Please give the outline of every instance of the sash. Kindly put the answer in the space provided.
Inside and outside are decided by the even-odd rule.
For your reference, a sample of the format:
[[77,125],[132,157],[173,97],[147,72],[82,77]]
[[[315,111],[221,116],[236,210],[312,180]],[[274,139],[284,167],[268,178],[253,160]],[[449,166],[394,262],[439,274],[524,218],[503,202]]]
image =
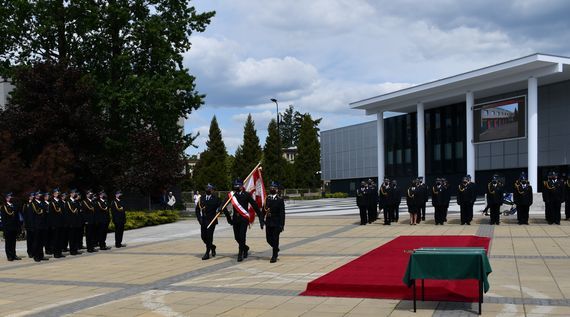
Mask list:
[[249,223],[253,222],[253,218],[247,209],[243,208],[239,202],[238,202],[236,196],[235,198],[234,193],[233,191],[227,194],[230,200],[233,207],[234,211],[236,211],[243,217],[249,221]]

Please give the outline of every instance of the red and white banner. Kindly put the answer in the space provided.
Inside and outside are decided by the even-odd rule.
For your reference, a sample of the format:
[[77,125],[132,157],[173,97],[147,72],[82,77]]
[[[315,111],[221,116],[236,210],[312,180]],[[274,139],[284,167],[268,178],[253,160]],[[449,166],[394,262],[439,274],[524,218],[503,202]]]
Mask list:
[[[257,167],[251,174],[244,184],[245,191],[250,193],[257,204],[258,208],[262,208],[265,203],[266,195],[266,190],[264,185],[262,176],[261,167]],[[249,223],[253,223],[255,219],[255,211],[251,205],[249,205],[247,210],[241,206],[237,200],[234,196],[234,192],[231,192],[227,194],[235,211],[236,211],[243,217],[249,220]]]

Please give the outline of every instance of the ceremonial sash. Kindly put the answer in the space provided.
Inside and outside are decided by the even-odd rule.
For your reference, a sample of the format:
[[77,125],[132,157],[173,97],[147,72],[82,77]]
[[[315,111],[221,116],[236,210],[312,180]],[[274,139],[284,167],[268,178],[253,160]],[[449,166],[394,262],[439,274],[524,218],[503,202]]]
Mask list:
[[236,196],[235,198],[234,193],[233,191],[227,194],[230,200],[233,207],[235,213],[237,211],[240,215],[246,219],[251,223],[252,223],[254,219],[254,214],[256,213],[251,213],[246,209],[238,202]]

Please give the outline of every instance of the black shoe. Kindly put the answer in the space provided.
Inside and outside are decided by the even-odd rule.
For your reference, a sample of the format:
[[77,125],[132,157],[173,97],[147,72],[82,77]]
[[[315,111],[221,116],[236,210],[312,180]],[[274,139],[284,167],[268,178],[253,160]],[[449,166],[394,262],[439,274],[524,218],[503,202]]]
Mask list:
[[79,249],[83,250],[84,249],[88,249],[86,247],[82,245]]
[[33,258],[35,257],[31,254],[28,254],[28,258]]
[[17,256],[13,259],[16,260],[22,260],[22,258]]
[[103,246],[105,247],[101,247],[98,249],[103,250],[111,250],[111,247]]
[[14,261],[14,258],[7,258],[7,260],[11,262]]
[[62,252],[69,252],[69,249],[68,248],[64,248],[63,250],[62,248]]
[[34,261],[36,262],[40,262],[43,261],[39,258],[34,258]]
[[54,255],[54,258],[64,258],[67,256],[60,254],[56,255]]
[[249,247],[246,245],[244,250],[243,253],[243,258],[247,258],[248,256]]
[[47,261],[50,259],[48,258],[44,257],[39,260],[43,261]]
[[209,253],[210,252],[206,252],[204,256],[203,255],[202,260],[206,260],[210,258]]
[[421,217],[421,220],[424,221],[425,221],[425,217]]
[[212,245],[211,250],[212,257],[215,257],[216,255],[216,246],[214,245]]
[[242,262],[243,260],[242,254],[240,254],[242,253],[238,254],[237,261],[238,262]]
[[98,252],[98,250],[94,249],[88,249],[87,252],[90,253]]
[[468,225],[470,225],[470,222],[465,223]]
[[116,245],[118,244],[114,245],[117,247],[115,248],[120,248],[128,246],[125,244],[120,244]]
[[270,263],[275,263],[277,261],[277,257],[273,257],[270,259]]

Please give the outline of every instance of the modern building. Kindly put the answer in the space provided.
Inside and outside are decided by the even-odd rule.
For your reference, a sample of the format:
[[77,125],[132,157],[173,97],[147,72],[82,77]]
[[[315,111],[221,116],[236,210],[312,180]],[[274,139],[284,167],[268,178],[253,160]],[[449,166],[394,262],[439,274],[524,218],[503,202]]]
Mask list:
[[[469,174],[479,183],[486,184],[489,178],[496,173],[503,177],[508,190],[521,172],[525,172],[534,190],[540,191],[543,178],[550,169],[568,174],[570,158],[570,57],[535,54],[386,94],[373,97],[351,103],[350,107],[375,117],[375,121],[321,132],[322,179],[330,184],[331,191],[353,192],[361,179],[391,177],[407,184],[415,176],[423,176],[431,183],[435,177],[446,177],[452,185],[457,184],[462,176]],[[385,118],[387,112],[396,112],[402,115]],[[481,192],[485,186],[479,186]]]

